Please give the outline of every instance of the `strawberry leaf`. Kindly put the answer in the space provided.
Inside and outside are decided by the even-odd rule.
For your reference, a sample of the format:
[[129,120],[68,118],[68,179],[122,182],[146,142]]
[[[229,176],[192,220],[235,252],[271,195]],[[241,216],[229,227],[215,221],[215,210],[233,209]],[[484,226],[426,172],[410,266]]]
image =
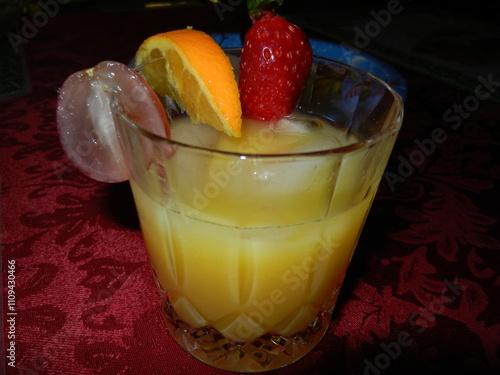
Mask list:
[[259,17],[260,14],[267,11],[271,11],[273,12],[282,4],[283,0],[247,0],[247,5],[250,17],[254,20]]

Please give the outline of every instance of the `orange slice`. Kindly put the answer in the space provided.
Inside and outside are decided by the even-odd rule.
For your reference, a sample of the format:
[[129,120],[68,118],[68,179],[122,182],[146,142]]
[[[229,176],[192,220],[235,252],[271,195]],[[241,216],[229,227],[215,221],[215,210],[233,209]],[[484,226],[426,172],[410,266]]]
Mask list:
[[193,122],[207,124],[234,137],[241,137],[241,108],[238,89],[232,66],[228,58],[222,49],[209,35],[202,32],[188,28],[181,30],[171,31],[155,35],[145,40],[139,48],[136,54],[135,61],[137,66],[159,58],[165,58],[153,64],[148,64],[144,69],[145,76],[150,85],[161,95],[168,95],[189,115]]

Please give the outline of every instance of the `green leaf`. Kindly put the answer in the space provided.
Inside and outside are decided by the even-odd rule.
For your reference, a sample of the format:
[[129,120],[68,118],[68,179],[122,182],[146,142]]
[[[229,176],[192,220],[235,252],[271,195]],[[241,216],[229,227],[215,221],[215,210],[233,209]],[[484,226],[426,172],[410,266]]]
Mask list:
[[275,11],[282,4],[283,0],[247,0],[247,5],[250,17],[253,19],[257,18],[259,15],[265,11]]

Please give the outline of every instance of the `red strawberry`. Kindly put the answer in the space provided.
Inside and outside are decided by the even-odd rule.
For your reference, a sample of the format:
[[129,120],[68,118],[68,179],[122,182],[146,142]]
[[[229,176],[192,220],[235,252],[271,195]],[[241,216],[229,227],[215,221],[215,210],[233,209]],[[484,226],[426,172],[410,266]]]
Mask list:
[[239,87],[243,116],[259,120],[276,120],[292,113],[299,99],[310,69],[312,58],[312,50],[306,35],[299,27],[270,11],[264,11],[254,18],[252,18],[253,24],[246,34],[240,64]]

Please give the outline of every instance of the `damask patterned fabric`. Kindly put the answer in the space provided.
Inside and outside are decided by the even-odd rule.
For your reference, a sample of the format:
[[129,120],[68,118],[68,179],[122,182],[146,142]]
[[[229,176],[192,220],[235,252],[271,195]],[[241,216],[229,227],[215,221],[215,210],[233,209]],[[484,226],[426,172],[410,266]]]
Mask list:
[[[220,20],[213,10],[195,8],[188,13],[181,9],[130,13],[107,13],[54,16],[24,44],[33,91],[28,95],[0,101],[0,153],[3,283],[5,349],[1,354],[7,374],[94,374],[225,374],[188,356],[169,338],[159,313],[158,296],[149,266],[128,184],[102,184],[89,179],[70,165],[60,146],[55,121],[57,89],[69,74],[108,59],[127,62],[143,39],[154,33],[190,25],[211,31],[232,26],[229,19]],[[312,353],[295,364],[272,373],[277,374],[500,374],[500,303],[499,177],[500,105],[409,71],[402,71],[409,87],[403,128],[369,216],[337,305],[335,318],[325,338]],[[500,77],[483,76],[481,95],[499,87]]]

